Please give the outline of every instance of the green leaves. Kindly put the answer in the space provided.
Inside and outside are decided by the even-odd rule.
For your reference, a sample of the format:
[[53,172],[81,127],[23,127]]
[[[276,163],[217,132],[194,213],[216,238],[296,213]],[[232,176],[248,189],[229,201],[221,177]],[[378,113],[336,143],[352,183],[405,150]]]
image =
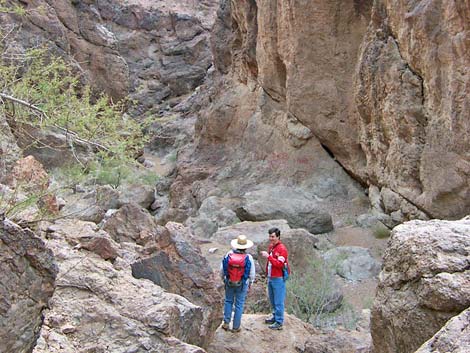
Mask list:
[[26,14],[26,11],[22,6],[18,5],[11,5],[9,6],[7,5],[5,0],[1,0],[0,3],[0,13],[7,13],[16,14],[21,16]]
[[75,72],[73,67],[65,62],[62,58],[51,57],[45,49],[30,49],[20,59],[10,60],[4,60],[0,65],[0,86],[2,94],[6,94],[27,103],[22,105],[13,103],[1,105],[9,119],[21,124],[33,125],[44,129],[52,127],[57,127],[84,141],[98,146],[114,159],[122,157],[123,159],[130,158],[143,148],[145,141],[140,125],[135,121],[124,114],[128,103],[126,100],[115,103],[111,98],[104,94],[95,94],[89,86],[82,83],[79,75]]

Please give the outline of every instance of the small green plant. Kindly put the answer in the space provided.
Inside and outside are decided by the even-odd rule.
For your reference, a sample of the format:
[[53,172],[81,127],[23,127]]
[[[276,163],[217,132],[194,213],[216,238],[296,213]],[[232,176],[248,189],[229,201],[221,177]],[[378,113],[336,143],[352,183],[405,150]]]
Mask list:
[[90,175],[93,182],[99,185],[110,185],[114,188],[118,187],[128,178],[131,173],[130,169],[127,163],[122,163],[122,161],[117,159],[107,159],[100,162],[95,162],[91,164],[90,169]]
[[10,219],[15,221],[20,224],[25,223],[32,225],[32,224],[42,220],[57,216],[57,205],[55,202],[54,194],[59,190],[43,189],[33,189],[26,183],[20,183],[13,189],[3,186],[0,190],[0,212]]
[[26,14],[26,12],[25,8],[21,6],[16,4],[14,5],[7,5],[7,2],[4,0],[0,0],[0,13],[7,13],[14,14],[22,16]]
[[95,161],[85,168],[77,164],[68,165],[54,170],[54,177],[61,185],[65,185],[65,187],[72,188],[76,185],[80,184],[87,185],[109,185],[117,189],[120,185],[133,184],[141,184],[154,186],[161,177],[153,171],[144,168],[131,159],[125,160],[121,159],[108,159],[110,158],[99,161]]
[[374,298],[371,296],[364,298],[363,303],[363,308],[366,309],[371,309],[373,305],[374,301]]
[[310,259],[304,271],[291,277],[287,284],[287,311],[307,322],[314,322],[321,314],[325,312],[330,303],[333,292],[333,273],[332,269],[319,259]]
[[170,162],[176,162],[177,158],[177,154],[176,151],[174,151],[165,158]]
[[155,186],[159,179],[160,179],[160,175],[157,174],[153,171],[146,169],[139,168],[136,173],[136,178],[133,180],[137,180],[140,183],[146,185]]
[[342,299],[338,297],[338,290],[334,284],[334,271],[335,265],[329,265],[320,259],[310,259],[304,269],[300,272],[291,277],[287,283],[287,311],[301,319],[314,325],[320,327],[335,326],[340,324],[348,328],[354,326],[357,320],[355,312],[349,304]]
[[390,229],[381,223],[377,223],[372,229],[372,232],[375,238],[380,239],[384,239],[389,237],[391,232]]

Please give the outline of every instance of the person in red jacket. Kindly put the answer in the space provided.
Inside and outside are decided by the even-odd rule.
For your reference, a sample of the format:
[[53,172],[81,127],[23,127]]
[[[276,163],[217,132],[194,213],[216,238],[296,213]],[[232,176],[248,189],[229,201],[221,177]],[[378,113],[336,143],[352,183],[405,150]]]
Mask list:
[[267,259],[266,267],[266,271],[268,279],[268,293],[272,311],[272,317],[266,319],[265,323],[270,324],[269,329],[282,330],[284,319],[284,304],[286,293],[286,285],[283,276],[283,272],[284,264],[287,264],[288,254],[287,248],[285,246],[280,240],[281,231],[277,228],[272,228],[268,230],[269,238],[269,244],[268,251],[262,251],[261,255]]

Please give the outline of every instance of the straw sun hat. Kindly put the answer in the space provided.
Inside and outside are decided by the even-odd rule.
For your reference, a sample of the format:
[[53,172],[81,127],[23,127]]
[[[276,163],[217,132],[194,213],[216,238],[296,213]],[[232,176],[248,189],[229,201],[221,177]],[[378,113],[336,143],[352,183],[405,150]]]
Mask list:
[[239,235],[237,238],[232,240],[231,243],[231,247],[234,249],[246,249],[250,248],[254,245],[253,241],[247,239],[246,235]]

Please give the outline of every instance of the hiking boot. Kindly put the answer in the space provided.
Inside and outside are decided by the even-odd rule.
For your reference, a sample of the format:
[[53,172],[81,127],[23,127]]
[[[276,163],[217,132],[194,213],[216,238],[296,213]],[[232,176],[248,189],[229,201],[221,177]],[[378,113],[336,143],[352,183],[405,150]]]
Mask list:
[[274,322],[274,323],[268,326],[268,328],[269,328],[273,330],[281,330],[283,329],[283,325],[277,322]]
[[224,322],[222,325],[222,329],[226,331],[230,330],[229,329],[229,323]]
[[269,317],[271,318],[266,318],[264,322],[266,323],[264,324],[271,324],[275,323],[275,321],[274,317]]
[[233,333],[237,333],[241,331],[241,330],[240,326],[239,328],[233,328],[232,331]]

